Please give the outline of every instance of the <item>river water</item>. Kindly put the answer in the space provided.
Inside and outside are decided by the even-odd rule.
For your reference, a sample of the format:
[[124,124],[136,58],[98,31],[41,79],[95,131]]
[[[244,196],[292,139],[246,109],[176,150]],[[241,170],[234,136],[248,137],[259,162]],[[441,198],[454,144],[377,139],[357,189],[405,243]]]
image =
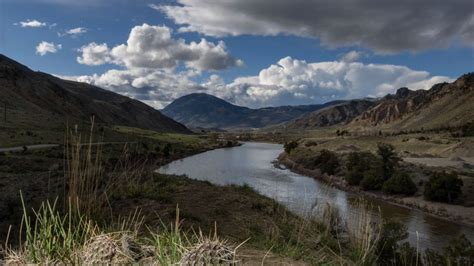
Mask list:
[[175,161],[158,169],[158,172],[165,174],[184,175],[197,180],[205,180],[218,185],[224,185],[235,184],[240,185],[247,184],[260,193],[276,200],[292,211],[300,215],[319,215],[322,207],[328,203],[338,208],[341,215],[349,220],[359,217],[363,211],[375,216],[380,212],[373,209],[379,209],[382,217],[394,219],[405,224],[408,228],[409,236],[408,241],[414,246],[418,245],[421,249],[430,248],[439,250],[452,238],[464,233],[470,240],[474,242],[474,228],[456,224],[425,214],[421,211],[408,209],[372,199],[365,199],[376,207],[372,209],[362,208],[358,205],[352,204],[358,196],[331,187],[315,179],[294,173],[286,169],[281,169],[274,167],[273,162],[283,150],[283,145],[263,143],[245,143],[241,146],[210,151]]

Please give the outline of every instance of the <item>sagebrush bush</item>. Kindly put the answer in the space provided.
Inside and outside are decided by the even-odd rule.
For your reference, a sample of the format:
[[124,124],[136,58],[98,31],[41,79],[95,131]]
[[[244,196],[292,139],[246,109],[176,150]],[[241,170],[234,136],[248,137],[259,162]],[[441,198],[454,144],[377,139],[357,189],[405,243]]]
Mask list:
[[461,196],[462,192],[463,180],[459,179],[456,173],[438,172],[434,172],[431,176],[427,182],[424,187],[424,197],[429,200],[443,202],[451,203],[457,199]]
[[386,181],[384,183],[382,189],[383,192],[389,194],[395,194],[412,195],[417,192],[417,187],[410,176],[407,173],[403,172],[397,172],[391,177]]
[[294,141],[286,142],[284,145],[284,149],[287,154],[290,154],[292,150],[298,147],[298,142],[293,140]]
[[377,164],[377,160],[376,156],[369,152],[352,152],[347,156],[346,168],[347,170],[345,178],[349,185],[359,185],[361,181],[364,177],[364,172],[368,171],[372,167],[374,167],[374,163]]
[[360,185],[364,190],[380,190],[382,187],[385,180],[384,180],[381,169],[377,168],[372,168],[365,172],[364,173],[364,178],[361,180]]
[[339,160],[336,154],[335,153],[325,149],[323,149],[316,158],[315,165],[320,169],[322,173],[324,173],[332,175],[336,173],[338,171],[339,167]]

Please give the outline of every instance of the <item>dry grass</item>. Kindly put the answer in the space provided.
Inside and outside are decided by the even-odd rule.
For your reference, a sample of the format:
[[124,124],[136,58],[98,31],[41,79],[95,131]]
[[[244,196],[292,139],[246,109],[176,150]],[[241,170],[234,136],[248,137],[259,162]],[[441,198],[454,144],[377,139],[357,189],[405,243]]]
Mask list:
[[83,145],[83,140],[81,135],[78,131],[78,127],[71,131],[68,130],[66,140],[65,151],[67,171],[66,176],[68,187],[66,200],[70,201],[72,209],[78,209],[85,215],[90,216],[100,212],[107,202],[107,192],[108,186],[102,188],[101,185],[104,175],[104,171],[101,145],[93,145],[94,120],[92,119],[88,144]]
[[[351,224],[348,226],[349,236],[353,249],[357,251],[355,259],[363,264],[373,262],[378,242],[379,242],[382,230],[381,215],[380,216],[380,209],[375,217],[370,211],[364,211],[357,212],[357,216],[350,220]],[[353,207],[362,211],[374,208],[365,201],[361,199],[357,199]]]

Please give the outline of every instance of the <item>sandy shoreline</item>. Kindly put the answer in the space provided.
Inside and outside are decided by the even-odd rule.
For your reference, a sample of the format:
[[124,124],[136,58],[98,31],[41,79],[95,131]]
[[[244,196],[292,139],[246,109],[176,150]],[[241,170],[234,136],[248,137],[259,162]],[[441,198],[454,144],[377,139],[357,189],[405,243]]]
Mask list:
[[455,223],[465,225],[470,227],[474,227],[474,208],[457,205],[427,201],[420,197],[406,197],[386,195],[380,192],[373,192],[365,191],[357,187],[347,185],[343,177],[331,175],[321,174],[319,170],[312,170],[305,168],[291,160],[286,153],[281,153],[277,162],[285,166],[291,171],[320,180],[346,192],[357,194],[380,200],[402,207],[419,210],[429,215]]

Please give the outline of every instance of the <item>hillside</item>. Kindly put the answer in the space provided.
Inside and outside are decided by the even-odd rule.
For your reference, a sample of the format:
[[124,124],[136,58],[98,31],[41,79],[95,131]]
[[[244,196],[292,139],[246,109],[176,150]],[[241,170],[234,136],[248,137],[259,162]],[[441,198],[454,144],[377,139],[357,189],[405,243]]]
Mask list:
[[306,129],[319,127],[330,126],[338,124],[344,124],[350,122],[354,118],[358,116],[375,104],[373,101],[367,100],[352,100],[343,103],[328,107],[312,112],[285,124],[284,127],[288,129]]
[[[190,131],[183,125],[163,115],[157,110],[139,101],[88,84],[63,80],[45,73],[34,71],[3,55],[0,55],[0,95],[2,110],[6,102],[7,110],[7,122],[5,126],[12,127],[24,127],[45,128],[62,127],[66,122],[75,123],[82,121],[89,121],[91,115],[95,116],[96,122],[111,125],[118,125],[148,129],[163,132],[190,133]],[[1,123],[5,124],[3,116]]]
[[452,83],[442,83],[434,85],[430,90],[424,90],[412,91],[406,88],[399,89],[396,94],[387,96],[378,101],[376,105],[364,112],[352,121],[350,127],[366,127],[373,126],[386,129],[395,130],[426,129],[450,126],[459,126],[474,120],[474,73],[470,73],[462,76]]
[[234,105],[226,101],[214,96],[202,93],[196,93],[187,95],[177,99],[163,109],[162,112],[172,118],[192,128],[210,128],[237,129],[260,128],[281,123],[298,117],[304,114],[329,106],[340,103],[340,101],[332,102],[320,105],[286,106],[255,109]]
[[462,76],[452,83],[442,83],[434,85],[431,89],[413,91],[406,87],[398,89],[395,94],[390,94],[377,100],[353,100],[334,105],[315,111],[283,124],[278,128],[291,130],[312,129],[335,125],[341,125],[351,130],[385,130],[392,131],[426,129],[440,128],[450,126],[460,126],[474,120],[474,72]]

